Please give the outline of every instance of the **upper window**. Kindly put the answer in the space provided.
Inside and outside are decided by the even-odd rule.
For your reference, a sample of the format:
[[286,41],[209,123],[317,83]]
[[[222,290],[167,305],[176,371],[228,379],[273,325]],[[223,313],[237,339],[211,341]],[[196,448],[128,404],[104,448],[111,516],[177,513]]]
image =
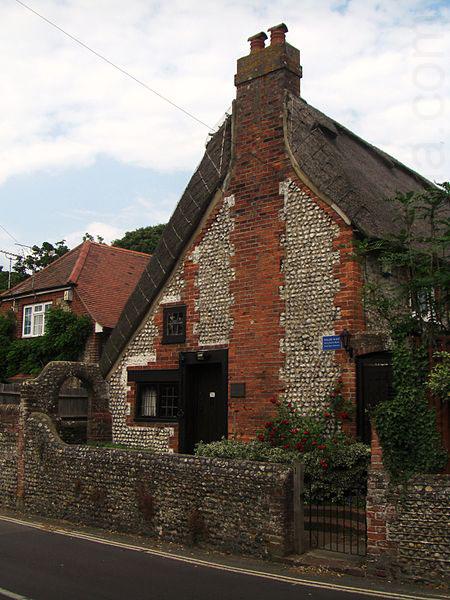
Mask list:
[[136,418],[139,419],[173,420],[177,419],[178,406],[179,400],[179,384],[176,382],[164,383],[156,382],[149,384],[140,384],[138,388],[138,397]]
[[163,335],[162,342],[167,344],[174,343],[184,343],[186,336],[186,306],[177,306],[177,307],[164,308],[163,329]]
[[46,317],[53,303],[49,302],[47,303],[35,304],[24,307],[23,318],[22,337],[35,337],[42,336],[45,332]]

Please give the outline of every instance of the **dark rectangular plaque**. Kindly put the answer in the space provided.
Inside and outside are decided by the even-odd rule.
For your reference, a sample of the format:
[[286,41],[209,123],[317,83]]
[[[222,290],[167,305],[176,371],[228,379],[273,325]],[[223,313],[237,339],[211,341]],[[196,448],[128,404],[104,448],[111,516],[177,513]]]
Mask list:
[[231,383],[230,389],[231,397],[234,398],[244,398],[246,395],[246,384],[244,383]]

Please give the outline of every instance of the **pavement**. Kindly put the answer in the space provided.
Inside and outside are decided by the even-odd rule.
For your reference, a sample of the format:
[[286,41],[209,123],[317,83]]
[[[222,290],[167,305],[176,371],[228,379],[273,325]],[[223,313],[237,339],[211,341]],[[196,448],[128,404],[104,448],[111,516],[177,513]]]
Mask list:
[[137,536],[115,534],[88,528],[80,528],[64,523],[2,512],[0,516],[0,599],[25,600],[142,600],[251,600],[255,598],[259,600],[353,600],[372,598],[403,600],[424,600],[449,598],[444,591],[431,591],[421,588],[327,573],[317,574],[282,564],[209,552],[197,549],[191,550],[171,545],[155,544],[154,540]]

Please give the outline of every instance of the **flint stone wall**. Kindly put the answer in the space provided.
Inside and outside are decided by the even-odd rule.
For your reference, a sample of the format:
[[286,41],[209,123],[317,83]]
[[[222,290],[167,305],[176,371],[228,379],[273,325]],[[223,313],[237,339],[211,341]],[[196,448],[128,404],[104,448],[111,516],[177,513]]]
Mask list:
[[195,543],[223,550],[260,556],[281,555],[291,550],[292,540],[291,520],[292,516],[292,469],[279,465],[204,458],[171,454],[154,454],[149,452],[67,445],[61,441],[50,418],[42,413],[33,413],[26,421],[25,474],[23,506],[25,511],[45,516],[118,531],[135,532],[178,543]]
[[18,461],[18,439],[19,417],[19,406],[5,404],[0,406],[0,502],[0,506],[11,508],[16,507],[17,485]]
[[372,469],[369,475],[367,505],[368,527],[368,555],[375,570],[382,570],[390,574],[400,574],[432,580],[439,578],[450,579],[450,475],[442,474],[417,475],[405,486],[390,486],[388,476],[384,470]]

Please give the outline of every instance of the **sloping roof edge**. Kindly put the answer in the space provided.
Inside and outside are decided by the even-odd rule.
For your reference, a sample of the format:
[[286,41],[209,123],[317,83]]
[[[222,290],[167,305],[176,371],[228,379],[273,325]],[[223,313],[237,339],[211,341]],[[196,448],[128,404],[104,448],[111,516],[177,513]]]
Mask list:
[[[7,300],[23,293],[39,292],[48,289],[50,290],[56,287],[60,287],[63,285],[71,285],[72,283],[70,277],[56,286],[48,287],[50,286],[44,286],[33,288],[22,293],[19,288],[23,287],[24,283],[30,280],[38,274],[49,269],[53,268],[58,265],[61,261],[66,260],[69,256],[75,252],[80,251],[82,244],[80,244],[75,247],[64,254],[45,267],[14,286],[10,289],[0,294],[0,300]],[[75,266],[79,262],[79,257],[76,258]],[[73,273],[75,267],[71,270]]]
[[231,157],[231,143],[232,117],[228,115],[224,122],[208,143],[202,160],[190,180],[169,222],[165,228],[157,247],[141,277],[139,282],[129,299],[116,326],[106,344],[100,360],[100,366],[103,376],[107,375],[113,367],[127,344],[145,317],[150,307],[169,277],[207,209],[227,175]]

